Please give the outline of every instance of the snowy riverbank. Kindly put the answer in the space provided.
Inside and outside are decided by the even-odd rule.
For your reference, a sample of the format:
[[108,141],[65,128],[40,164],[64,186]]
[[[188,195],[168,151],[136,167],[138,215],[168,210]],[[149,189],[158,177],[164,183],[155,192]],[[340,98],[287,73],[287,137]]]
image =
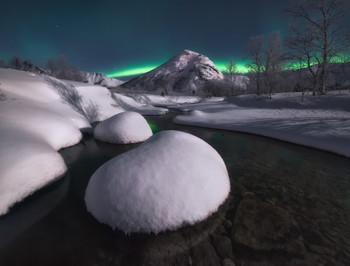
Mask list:
[[272,99],[262,96],[249,95],[236,97],[231,99],[213,102],[207,101],[184,105],[177,108],[189,113],[175,117],[174,122],[181,124],[213,128],[243,132],[261,135],[289,142],[319,149],[350,157],[350,95],[348,91],[337,92],[322,96],[309,96],[302,102],[300,93],[283,93],[274,95]]
[[[114,115],[125,111],[123,101],[116,102],[107,88],[99,86],[81,83],[64,81],[43,75],[8,69],[0,69],[0,198],[0,216],[7,213],[10,207],[39,189],[54,181],[65,174],[67,168],[62,158],[57,151],[63,148],[77,144],[82,139],[82,132],[92,132],[91,123],[104,120]],[[145,104],[134,108],[135,110],[150,109],[154,113],[162,113],[168,109],[159,109]]]

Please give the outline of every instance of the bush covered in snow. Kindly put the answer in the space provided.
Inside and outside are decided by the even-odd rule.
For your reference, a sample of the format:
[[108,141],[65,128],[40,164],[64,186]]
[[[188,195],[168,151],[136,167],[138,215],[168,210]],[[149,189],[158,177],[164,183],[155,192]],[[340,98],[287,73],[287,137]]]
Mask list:
[[229,194],[230,188],[230,182],[225,164],[220,156],[212,147],[202,140],[190,134],[178,131],[163,131],[154,135],[139,147],[116,157],[104,164],[93,174],[88,185],[85,196],[86,207],[98,221],[110,225],[113,229],[118,228],[127,233],[132,232],[159,232],[167,230],[174,230],[186,224],[193,224],[204,219],[217,210]]
[[153,134],[151,129],[147,122],[143,116],[135,112],[123,112],[112,117],[98,124],[94,131],[94,137],[99,140],[112,143],[121,144],[136,143],[144,141],[149,138]]

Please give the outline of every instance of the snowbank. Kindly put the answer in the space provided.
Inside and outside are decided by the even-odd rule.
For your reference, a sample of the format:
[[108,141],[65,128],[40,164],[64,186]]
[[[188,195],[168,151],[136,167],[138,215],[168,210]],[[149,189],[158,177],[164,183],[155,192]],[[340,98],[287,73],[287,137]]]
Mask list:
[[152,131],[150,127],[144,117],[138,113],[134,112],[123,112],[112,117],[102,122],[97,125],[94,131],[94,137],[99,140],[102,141],[119,144],[125,144],[142,142],[152,136]]
[[113,78],[109,78],[105,75],[106,74],[93,72],[94,73],[86,72],[80,72],[83,77],[84,77],[85,81],[84,83],[86,83],[98,85],[108,87],[116,87],[124,83],[123,81]]
[[21,71],[6,69],[0,69],[0,194],[0,215],[6,214],[11,206],[60,177],[66,172],[66,167],[62,158],[56,150],[74,145],[80,141],[82,137],[81,131],[92,130],[89,120],[94,117],[101,120],[124,110],[118,106],[111,109],[110,104],[114,103],[113,99],[107,95],[108,90],[103,87],[91,86],[86,89],[83,85],[79,90],[71,84],[48,76]]
[[[165,96],[148,94],[130,94],[126,95],[118,94],[114,94],[118,99],[127,104],[124,106],[121,102],[121,106],[126,109],[128,109],[128,104],[134,107],[142,109],[137,106],[148,107],[150,106],[161,110],[166,110],[168,109],[157,107],[160,106],[170,108],[180,108],[184,106],[193,104],[194,103],[199,103],[220,102],[224,100],[224,97],[219,97],[203,98],[196,96],[182,96],[178,95],[178,96],[173,95],[169,96],[169,95]],[[135,111],[140,112],[137,108]],[[142,113],[145,115],[147,113]],[[151,115],[153,113],[148,113]]]
[[174,230],[186,224],[193,224],[204,219],[217,210],[227,197],[230,190],[230,183],[226,167],[221,157],[212,147],[202,140],[190,134],[178,131],[163,131],[154,135],[137,148],[116,157],[104,164],[93,174],[88,185],[85,196],[85,200],[88,211],[99,221],[107,224],[113,228],[118,228],[127,233],[132,232],[159,232],[167,230]]
[[112,93],[106,88],[101,86],[83,83],[67,81],[68,83],[73,84],[79,94],[82,97],[81,102],[83,109],[91,123],[105,120],[116,114],[123,112],[125,109],[119,105],[114,101],[112,97]]
[[113,99],[125,110],[137,112],[143,115],[162,115],[166,114],[169,110],[165,108],[157,107],[153,106],[149,101],[144,101],[142,97],[139,97],[139,95],[125,95],[113,93]]
[[201,112],[190,112],[184,115],[177,116],[173,121],[176,123],[244,132],[256,134],[324,150],[350,157],[350,93],[339,94],[337,92],[324,96],[309,96],[303,102],[299,93],[287,93],[277,94],[271,99],[252,95],[246,96],[236,97],[226,101],[211,103],[201,103],[183,106],[179,108],[187,110],[197,110]]

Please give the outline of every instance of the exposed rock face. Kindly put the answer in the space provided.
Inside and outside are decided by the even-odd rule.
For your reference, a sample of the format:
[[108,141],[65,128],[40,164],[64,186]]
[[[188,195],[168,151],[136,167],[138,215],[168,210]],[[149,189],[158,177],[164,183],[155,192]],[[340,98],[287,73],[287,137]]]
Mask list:
[[184,50],[165,63],[153,70],[123,84],[121,87],[125,88],[146,91],[166,91],[187,92],[191,93],[203,89],[203,85],[210,80],[222,80],[224,77],[222,73],[218,70],[212,61],[210,61],[208,57],[189,50]]

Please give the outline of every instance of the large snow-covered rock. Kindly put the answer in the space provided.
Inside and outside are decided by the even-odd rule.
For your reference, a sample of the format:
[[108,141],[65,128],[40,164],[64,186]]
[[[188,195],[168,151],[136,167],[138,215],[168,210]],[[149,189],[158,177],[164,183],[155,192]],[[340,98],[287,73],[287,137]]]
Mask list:
[[85,196],[86,207],[98,221],[110,225],[113,229],[118,228],[127,233],[134,232],[152,232],[156,233],[167,230],[174,230],[187,224],[193,224],[206,218],[218,209],[228,196],[230,189],[230,183],[227,170],[224,162],[220,156],[209,144],[194,136],[183,132],[170,130],[157,133],[137,148],[116,157],[104,164],[94,173],[89,182]]
[[112,117],[102,122],[97,125],[94,131],[94,137],[99,140],[102,141],[119,144],[125,144],[142,142],[152,136],[152,131],[149,125],[144,117],[138,113],[134,112],[123,112]]
[[189,50],[184,50],[165,63],[151,71],[135,78],[121,85],[122,88],[133,89],[144,91],[171,91],[192,93],[202,89],[206,81],[211,80],[221,80],[224,78],[223,74],[219,71],[215,65],[208,57]]

